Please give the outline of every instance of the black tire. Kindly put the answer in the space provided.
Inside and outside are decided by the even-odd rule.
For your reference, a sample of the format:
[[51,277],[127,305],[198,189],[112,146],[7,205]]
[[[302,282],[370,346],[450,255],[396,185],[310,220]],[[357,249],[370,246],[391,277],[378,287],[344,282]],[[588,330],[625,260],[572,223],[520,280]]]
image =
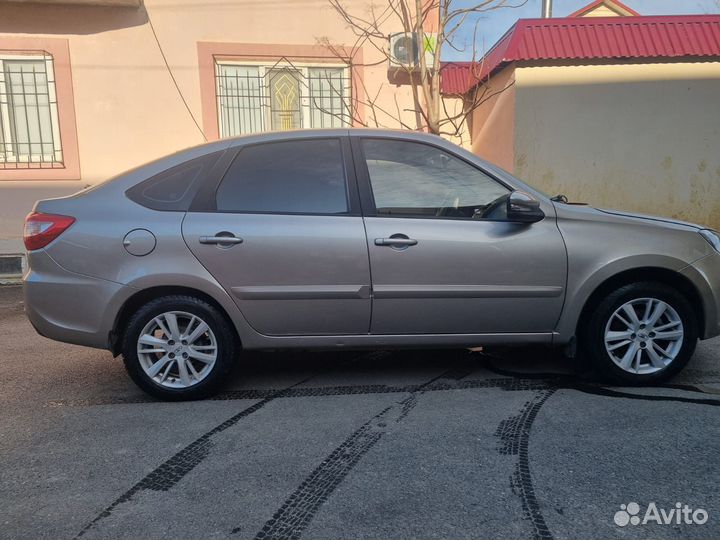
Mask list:
[[[697,343],[699,332],[697,318],[693,309],[686,297],[671,287],[659,282],[638,282],[623,286],[609,294],[596,305],[579,332],[579,343],[583,357],[589,360],[602,379],[612,383],[641,386],[661,383],[671,378],[684,368],[693,354]],[[682,344],[674,360],[662,369],[653,373],[638,374],[626,371],[613,361],[605,346],[605,330],[609,320],[615,311],[626,303],[640,298],[655,298],[669,304],[676,312],[681,320],[684,333]]]
[[[169,401],[195,400],[211,396],[225,379],[233,364],[237,349],[235,336],[228,321],[214,306],[196,297],[184,295],[174,295],[157,298],[139,308],[130,319],[122,343],[122,355],[127,372],[135,383],[148,394]],[[158,384],[142,368],[137,352],[137,345],[140,334],[147,324],[159,315],[173,311],[182,311],[198,317],[207,323],[215,337],[217,348],[217,359],[204,379],[187,388],[171,388]]]

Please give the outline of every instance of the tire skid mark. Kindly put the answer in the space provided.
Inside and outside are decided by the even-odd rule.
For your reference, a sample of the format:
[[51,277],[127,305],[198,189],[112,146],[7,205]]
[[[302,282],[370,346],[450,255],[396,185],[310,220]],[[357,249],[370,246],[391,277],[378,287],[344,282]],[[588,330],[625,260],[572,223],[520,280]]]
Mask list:
[[518,455],[515,467],[510,479],[510,484],[513,491],[520,499],[524,518],[530,521],[534,540],[552,540],[553,537],[547,526],[534,490],[530,468],[529,457],[529,442],[531,429],[538,412],[547,399],[557,390],[553,388],[545,390],[539,391],[533,398],[526,403],[518,414],[502,421],[497,428],[495,435],[500,439],[498,450],[501,455]]
[[698,398],[679,396],[644,394],[626,392],[603,387],[584,384],[567,384],[569,385],[559,386],[558,389],[564,389],[575,390],[583,393],[605,397],[630,399],[646,401],[657,401],[674,402],[713,406],[720,406],[720,399]]
[[716,388],[710,387],[702,383],[693,384],[685,383],[669,383],[662,386],[663,388],[676,389],[691,392],[701,393],[711,395],[720,395],[720,388]]
[[[422,385],[344,385],[338,386],[293,388],[285,391],[282,395],[276,396],[278,389],[243,389],[222,392],[213,397],[205,399],[207,401],[227,401],[264,399],[270,396],[275,396],[279,398],[294,398],[351,395],[361,395],[416,392]],[[473,389],[480,388],[499,388],[510,391],[530,390],[547,387],[547,382],[543,381],[512,378],[508,377],[487,379],[471,380],[456,379],[456,374],[446,382],[433,384],[424,391],[436,391]],[[102,398],[82,400],[57,400],[49,402],[46,406],[53,407],[76,407],[127,404],[154,403],[160,404],[165,402],[149,398],[138,397],[126,399],[122,398]]]
[[319,509],[367,452],[384,436],[393,430],[411,411],[416,405],[420,394],[433,389],[435,383],[453,373],[453,368],[421,385],[414,385],[410,395],[404,399],[386,408],[372,418],[353,433],[313,470],[310,474],[284,502],[256,535],[255,540],[276,539],[287,539],[298,540],[317,513]]
[[[489,356],[485,355],[481,363],[484,368],[498,375],[529,383],[535,383],[540,386],[544,385],[548,389],[560,390],[565,389],[604,397],[634,399],[636,400],[677,402],[702,405],[720,406],[720,399],[696,398],[681,396],[635,393],[611,388],[598,384],[594,384],[578,381],[576,377],[570,375],[556,374],[528,374],[509,371],[495,366],[488,361]],[[677,384],[669,383],[664,385],[637,387],[615,387],[619,388],[640,388],[676,390],[713,396],[720,395],[720,390],[689,384]]]
[[[508,391],[524,391],[550,388],[574,390],[590,394],[612,397],[654,401],[671,401],[716,406],[720,406],[720,399],[700,398],[633,393],[586,383],[580,383],[571,379],[544,379],[526,377],[522,374],[514,374],[517,378],[508,376],[501,378],[474,380],[466,380],[455,383],[451,382],[434,384],[424,390],[431,392],[437,391],[497,388]],[[278,395],[279,389],[246,389],[222,392],[206,401],[230,401],[266,399],[271,396],[278,398],[295,398],[352,395],[362,395],[416,392],[420,385],[399,385],[395,386],[381,385],[348,385],[346,386],[314,387],[295,388]],[[89,400],[60,400],[49,402],[47,407],[79,407],[109,405],[151,403],[166,403],[150,398],[129,399],[117,398],[100,398]],[[664,385],[650,388],[675,390],[705,394],[709,396],[717,396],[720,391],[707,391],[693,385]]]
[[139,492],[144,490],[161,491],[167,491],[177,483],[208,456],[213,445],[212,438],[216,435],[235,425],[242,419],[261,409],[270,402],[280,397],[295,386],[305,382],[309,379],[306,379],[261,400],[237,413],[201,436],[178,452],[148,474],[114,501],[91,521],[76,535],[75,539],[82,537],[100,521],[110,516],[114,509],[119,505],[129,501]]

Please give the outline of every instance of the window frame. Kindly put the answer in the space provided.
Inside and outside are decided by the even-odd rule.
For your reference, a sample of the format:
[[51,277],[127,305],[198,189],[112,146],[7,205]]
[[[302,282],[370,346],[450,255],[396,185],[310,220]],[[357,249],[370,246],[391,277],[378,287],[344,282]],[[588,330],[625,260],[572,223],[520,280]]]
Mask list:
[[402,137],[382,136],[364,136],[349,136],[354,159],[355,168],[363,215],[365,217],[375,217],[395,219],[421,219],[467,221],[478,223],[489,222],[508,222],[508,219],[474,219],[470,217],[390,214],[379,214],[376,207],[367,163],[361,142],[365,140],[384,140],[424,145],[447,154],[465,163],[501,185],[511,193],[517,189],[506,182],[497,175],[481,167],[457,153],[426,141],[415,140]]
[[[36,51],[25,54],[6,54],[0,53],[0,95],[8,96],[5,102],[0,102],[0,130],[2,130],[2,144],[5,148],[4,154],[12,158],[5,160],[0,153],[0,163],[27,164],[27,168],[33,169],[50,168],[62,168],[65,164],[58,108],[58,100],[53,56],[44,52]],[[53,149],[51,162],[43,159],[51,154],[28,154],[26,159],[17,159],[21,157],[12,152],[12,147],[21,143],[13,140],[10,113],[11,106],[9,101],[8,82],[4,65],[6,61],[44,61],[48,88],[48,95]],[[27,145],[39,144],[31,142]]]
[[[276,132],[281,132],[281,130],[273,130],[271,124],[271,110],[260,110],[261,129],[259,131],[232,135],[222,133],[223,127],[223,121],[220,100],[220,83],[221,75],[220,70],[222,66],[254,67],[258,68],[258,79],[262,81],[259,96],[262,103],[268,99],[267,90],[268,85],[267,80],[268,73],[273,70],[289,69],[299,71],[309,89],[309,72],[313,69],[341,69],[343,73],[343,78],[348,84],[344,85],[342,99],[347,106],[349,113],[345,125],[332,127],[326,129],[342,129],[351,127],[353,123],[352,112],[352,104],[353,82],[351,65],[335,62],[310,62],[300,61],[296,62],[280,59],[276,62],[239,59],[222,59],[214,58],[215,98],[216,119],[218,128],[218,135],[220,139],[236,136],[251,135],[269,131]],[[308,95],[301,98],[301,111],[302,125],[299,129],[314,129],[310,127],[312,114],[311,101],[308,90]],[[303,83],[301,79],[301,92]]]
[[62,163],[34,162],[4,163],[0,164],[0,184],[9,181],[31,182],[56,181],[81,181],[81,172],[78,137],[72,78],[72,68],[70,55],[69,40],[63,37],[51,37],[0,35],[0,48],[5,56],[17,56],[23,59],[27,57],[48,56],[52,57],[57,107],[58,124],[62,149]]
[[[188,210],[190,212],[247,215],[285,215],[304,216],[341,217],[362,217],[360,197],[350,142],[347,136],[302,136],[273,139],[242,144],[227,149],[222,172],[213,176],[202,183]],[[221,184],[235,161],[245,149],[261,145],[307,141],[320,141],[323,140],[335,140],[339,142],[342,162],[345,175],[348,211],[344,213],[321,213],[299,212],[262,211],[226,211],[217,209],[217,193]]]

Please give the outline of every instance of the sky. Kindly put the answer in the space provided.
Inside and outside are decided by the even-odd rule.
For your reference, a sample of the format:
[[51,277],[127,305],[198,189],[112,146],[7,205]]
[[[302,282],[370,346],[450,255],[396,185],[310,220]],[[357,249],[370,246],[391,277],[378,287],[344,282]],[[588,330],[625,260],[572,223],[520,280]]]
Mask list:
[[[519,8],[504,8],[487,13],[468,21],[459,32],[455,43],[465,50],[457,51],[448,46],[444,47],[442,57],[444,61],[454,61],[471,60],[474,28],[477,22],[477,44],[478,58],[498,40],[518,18],[531,18],[540,17],[542,0],[529,0]],[[720,13],[719,1],[714,0],[621,0],[629,7],[643,15],[696,14]],[[553,0],[553,16],[558,17],[566,16],[591,2],[591,0]],[[455,7],[474,5],[473,0],[452,0]],[[523,0],[510,0],[518,5]]]

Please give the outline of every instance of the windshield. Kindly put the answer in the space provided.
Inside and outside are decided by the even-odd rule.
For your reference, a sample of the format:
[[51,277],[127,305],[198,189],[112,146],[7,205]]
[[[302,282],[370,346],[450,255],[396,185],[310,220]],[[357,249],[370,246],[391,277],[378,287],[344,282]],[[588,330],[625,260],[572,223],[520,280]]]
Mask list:
[[510,180],[513,185],[519,184],[523,186],[522,189],[546,199],[550,199],[552,196],[533,186],[524,181],[500,167],[487,161],[483,161],[484,166],[491,172],[502,178]]

